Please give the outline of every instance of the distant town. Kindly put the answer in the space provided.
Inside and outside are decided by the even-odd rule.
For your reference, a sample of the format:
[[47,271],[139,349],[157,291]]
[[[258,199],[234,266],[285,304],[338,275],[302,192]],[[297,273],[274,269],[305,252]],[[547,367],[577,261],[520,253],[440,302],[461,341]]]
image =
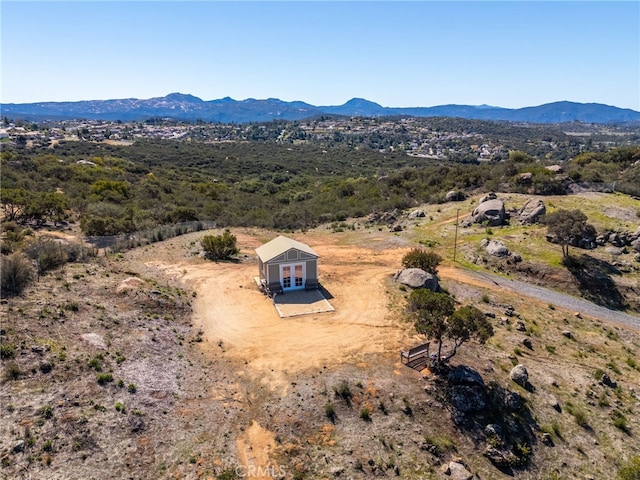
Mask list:
[[55,147],[57,143],[73,141],[102,142],[121,145],[128,145],[141,140],[193,141],[210,143],[236,141],[265,141],[286,144],[310,143],[330,147],[341,146],[350,148],[399,153],[422,158],[445,159],[467,163],[498,161],[507,158],[510,150],[521,150],[542,159],[561,161],[583,151],[637,144],[640,139],[640,131],[635,127],[573,123],[553,125],[515,124],[488,121],[451,118],[376,118],[323,116],[305,121],[276,121],[242,124],[225,124],[201,122],[186,122],[159,118],[133,122],[90,120],[71,120],[32,122],[4,118],[0,131],[0,141],[4,144],[28,148]]

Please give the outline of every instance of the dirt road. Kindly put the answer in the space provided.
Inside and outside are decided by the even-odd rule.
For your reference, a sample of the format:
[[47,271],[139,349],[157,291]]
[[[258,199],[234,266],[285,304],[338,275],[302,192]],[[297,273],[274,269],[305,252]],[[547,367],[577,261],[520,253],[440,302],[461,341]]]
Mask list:
[[549,289],[529,284],[524,282],[506,278],[486,272],[479,272],[459,267],[440,268],[440,276],[473,285],[490,289],[498,292],[502,291],[511,295],[515,294],[522,297],[528,297],[540,302],[553,305],[579,314],[628,328],[633,328],[640,331],[640,317],[602,307],[586,300]]

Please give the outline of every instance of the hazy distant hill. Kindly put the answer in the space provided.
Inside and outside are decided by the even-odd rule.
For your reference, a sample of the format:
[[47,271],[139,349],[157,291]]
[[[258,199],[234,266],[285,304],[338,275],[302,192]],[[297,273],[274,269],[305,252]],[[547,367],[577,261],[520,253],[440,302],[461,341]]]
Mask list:
[[314,106],[300,101],[288,102],[273,98],[260,100],[250,99],[238,101],[227,97],[217,100],[205,101],[192,95],[173,93],[166,96],[148,99],[124,99],[69,102],[48,102],[24,104],[1,104],[2,116],[32,120],[57,119],[71,119],[120,120],[124,121],[139,120],[155,117],[228,123],[234,122],[241,123],[278,119],[289,120],[298,120],[324,114],[373,117],[398,115],[428,117],[432,116],[539,123],[558,123],[578,121],[588,123],[616,123],[640,121],[640,112],[602,104],[591,103],[587,104],[564,101],[517,109],[486,106],[448,105],[429,107],[401,108],[384,107],[376,103],[357,97],[340,106]]

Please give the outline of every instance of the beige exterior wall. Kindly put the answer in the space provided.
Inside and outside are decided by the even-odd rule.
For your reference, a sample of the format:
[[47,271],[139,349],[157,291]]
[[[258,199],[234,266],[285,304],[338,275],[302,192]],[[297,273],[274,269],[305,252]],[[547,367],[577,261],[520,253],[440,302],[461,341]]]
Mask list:
[[262,276],[265,265],[267,270],[267,275],[265,279],[270,290],[274,290],[279,289],[281,285],[280,270],[281,265],[305,263],[306,283],[314,285],[318,282],[318,276],[317,259],[307,253],[292,249],[270,260],[264,264],[259,260],[259,267]]
[[307,282],[310,282],[317,283],[318,274],[317,267],[317,260],[314,259],[306,262],[306,277]]

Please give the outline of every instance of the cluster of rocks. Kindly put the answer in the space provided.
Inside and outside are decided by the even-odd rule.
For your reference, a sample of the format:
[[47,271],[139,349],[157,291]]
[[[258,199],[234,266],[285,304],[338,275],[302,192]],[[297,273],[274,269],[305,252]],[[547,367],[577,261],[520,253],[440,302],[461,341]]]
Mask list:
[[[582,236],[577,236],[570,241],[569,244],[574,247],[587,250],[591,250],[596,248],[597,246],[595,242],[595,236],[585,232]],[[546,239],[548,242],[557,244],[561,242],[553,235],[547,234]]]
[[369,215],[367,219],[367,223],[374,224],[382,224],[391,225],[398,221],[398,218],[400,213],[397,208],[389,212],[374,212]]
[[489,226],[500,226],[506,223],[509,219],[514,218],[524,224],[529,224],[538,223],[541,217],[546,214],[546,207],[543,201],[538,198],[532,198],[526,201],[524,205],[518,209],[506,210],[504,201],[498,198],[496,194],[492,192],[480,198],[479,204],[462,224],[465,228],[475,224],[479,224]]
[[[404,228],[402,222],[400,221],[401,213],[397,208],[389,212],[375,212],[370,214],[367,218],[366,223],[371,224],[382,225],[386,225],[391,231],[398,232],[402,231]],[[424,211],[423,214],[424,217]]]
[[[533,182],[533,172],[524,172],[519,175],[517,179],[517,183],[521,185],[531,185]],[[561,175],[564,171],[563,167],[559,165],[551,165],[545,167],[545,169],[557,175]]]
[[640,225],[635,232],[615,231],[606,231],[600,234],[598,234],[594,240],[595,245],[605,247],[607,253],[617,256],[628,253],[635,252],[635,260],[640,262]]
[[[520,438],[526,427],[510,420],[507,412],[522,412],[525,407],[525,402],[519,394],[492,384],[488,389],[481,375],[470,367],[460,365],[451,371],[447,378],[447,394],[450,404],[453,408],[452,419],[456,425],[464,425],[471,416],[477,420],[485,417],[484,412],[503,412],[504,422],[486,424],[483,432],[488,442],[483,453],[497,468],[506,468],[524,464],[527,460],[527,454],[518,456],[513,451],[513,438]],[[472,478],[470,473],[460,461],[461,466],[448,464],[443,467],[443,473],[454,478],[454,472],[460,472],[462,478]],[[529,386],[527,369],[520,365],[512,374],[511,378],[519,384]],[[466,426],[477,423],[473,421]]]
[[[605,247],[606,252],[612,255],[617,256],[629,253],[635,253],[634,260],[640,262],[640,227],[638,227],[635,232],[613,231],[606,231],[600,234],[595,235],[587,234],[577,238],[570,242],[571,246],[583,249],[591,250],[600,247]],[[547,241],[557,244],[557,240],[553,236],[547,235]]]

